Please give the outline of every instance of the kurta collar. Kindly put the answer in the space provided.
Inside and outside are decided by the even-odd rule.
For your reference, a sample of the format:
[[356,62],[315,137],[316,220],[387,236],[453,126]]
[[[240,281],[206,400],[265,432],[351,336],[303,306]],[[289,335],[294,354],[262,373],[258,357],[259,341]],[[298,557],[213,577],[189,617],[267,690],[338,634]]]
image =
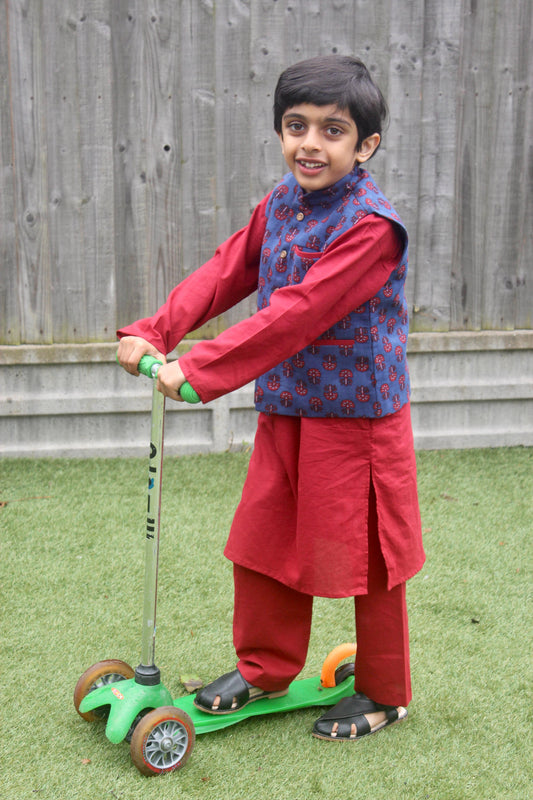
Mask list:
[[342,198],[345,194],[349,193],[353,190],[353,186],[364,177],[366,173],[361,167],[357,166],[354,170],[347,174],[336,183],[325,189],[312,192],[305,192],[292,176],[296,187],[295,198],[299,206],[307,207],[322,206],[320,207],[328,206]]

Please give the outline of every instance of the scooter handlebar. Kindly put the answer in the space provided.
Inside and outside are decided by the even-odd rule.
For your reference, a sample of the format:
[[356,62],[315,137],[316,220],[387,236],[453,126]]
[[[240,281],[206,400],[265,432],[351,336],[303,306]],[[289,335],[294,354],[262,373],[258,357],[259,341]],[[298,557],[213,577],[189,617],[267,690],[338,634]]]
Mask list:
[[152,356],[148,355],[144,355],[139,362],[138,367],[139,372],[149,378],[155,378],[157,374],[158,368],[164,363]]
[[[156,377],[158,369],[162,364],[162,362],[154,357],[149,355],[144,355],[141,359],[138,365],[138,369],[140,373],[152,379]],[[200,398],[189,382],[185,382],[180,388],[180,394],[183,400],[191,404],[195,404],[200,402]]]

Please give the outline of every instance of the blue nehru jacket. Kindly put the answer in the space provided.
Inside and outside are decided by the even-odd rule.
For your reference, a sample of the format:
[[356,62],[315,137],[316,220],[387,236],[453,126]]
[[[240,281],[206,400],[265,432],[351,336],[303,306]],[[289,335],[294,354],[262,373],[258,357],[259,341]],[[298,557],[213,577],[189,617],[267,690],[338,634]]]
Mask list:
[[[330,188],[305,194],[292,175],[288,174],[273,191],[267,206],[267,224],[261,255],[258,296],[258,309],[269,306],[272,293],[278,288],[301,282],[310,268],[319,269],[321,254],[337,237],[348,232],[369,214],[377,214],[393,221],[402,230],[404,249],[398,264],[383,287],[372,297],[341,319],[303,350],[262,375],[256,382],[255,403],[257,410],[271,414],[348,418],[353,417],[376,418],[394,413],[408,403],[410,390],[406,353],[408,329],[408,312],[404,289],[408,264],[407,233],[398,215],[365,169],[357,168]],[[357,252],[354,248],[353,259],[357,262]]]

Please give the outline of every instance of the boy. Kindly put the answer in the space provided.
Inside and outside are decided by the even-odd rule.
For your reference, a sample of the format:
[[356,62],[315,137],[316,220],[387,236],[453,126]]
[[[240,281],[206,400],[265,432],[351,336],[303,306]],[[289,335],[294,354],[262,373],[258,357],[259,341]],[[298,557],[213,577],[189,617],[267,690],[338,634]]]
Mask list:
[[313,736],[336,741],[357,739],[406,717],[411,697],[405,583],[423,564],[414,452],[409,412],[409,380],[406,359],[408,317],[404,289],[407,266],[407,233],[393,208],[362,167],[378,149],[387,106],[362,62],[347,56],[327,56],[309,59],[284,70],[277,84],[274,105],[274,125],[290,172],[256,208],[248,224],[219,247],[213,258],[174,289],[156,315],[120,330],[119,361],[132,375],[146,352],[162,359],[186,335],[257,289],[258,312],[158,370],[158,388],[171,399],[180,400],[179,387],[188,379],[205,403],[255,379],[258,428],[243,495],[235,515],[225,553],[235,566],[234,643],[238,657],[237,668],[199,691],[194,704],[209,714],[231,713],[247,704],[283,694],[305,663],[310,632],[313,596],[354,597],[358,646],[355,665],[355,693],[324,714],[314,725]]

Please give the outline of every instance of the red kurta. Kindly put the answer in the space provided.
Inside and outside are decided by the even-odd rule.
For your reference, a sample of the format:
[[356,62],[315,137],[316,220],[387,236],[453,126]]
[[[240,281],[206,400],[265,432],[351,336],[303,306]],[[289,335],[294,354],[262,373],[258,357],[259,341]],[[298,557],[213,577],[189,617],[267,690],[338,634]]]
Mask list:
[[388,589],[405,581],[419,570],[424,562],[416,482],[416,467],[410,420],[410,408],[407,404],[398,413],[379,419],[315,419],[261,414],[254,448],[241,502],[236,512],[225,554],[234,563],[265,574],[301,592],[328,597],[355,596],[367,592],[369,490],[371,481],[375,491],[380,548],[387,568]]
[[[370,479],[375,486],[381,547],[387,567],[389,588],[408,579],[421,568],[424,561],[416,489],[416,471],[408,405],[399,412],[380,419],[312,419],[259,415],[258,435],[242,500],[236,515],[225,554],[235,562],[310,594],[338,597],[366,592],[368,502]],[[270,305],[209,341],[200,342],[179,360],[182,370],[204,403],[241,387],[308,345],[346,314],[374,295],[386,282],[403,248],[392,222],[372,214],[330,244],[302,283],[278,289]],[[214,257],[180,284],[154,316],[121,329],[118,336],[135,335],[146,339],[168,354],[185,335],[237,303],[257,288],[259,262],[265,226],[266,197],[253,214],[249,224],[219,247]]]

